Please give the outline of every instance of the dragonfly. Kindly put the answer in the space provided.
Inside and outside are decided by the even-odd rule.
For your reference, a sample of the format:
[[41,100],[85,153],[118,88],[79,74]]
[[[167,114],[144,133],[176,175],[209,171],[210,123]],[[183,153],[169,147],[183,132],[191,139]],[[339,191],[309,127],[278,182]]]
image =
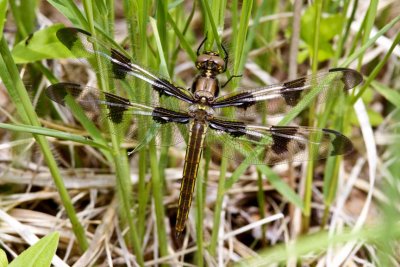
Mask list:
[[[255,121],[258,115],[250,110],[259,104],[263,104],[267,111],[295,107],[306,95],[318,90],[315,99],[319,103],[358,86],[363,80],[362,75],[355,70],[347,68],[336,68],[281,83],[258,88],[241,88],[222,95],[219,93],[226,83],[221,85],[217,76],[227,71],[229,58],[226,50],[223,46],[224,57],[218,52],[202,49],[205,39],[201,43],[197,50],[197,58],[195,63],[198,73],[189,89],[181,87],[142,66],[129,57],[124,49],[119,48],[109,41],[97,39],[90,33],[78,28],[62,28],[56,33],[58,40],[78,58],[101,58],[103,62],[102,67],[98,67],[100,73],[105,71],[117,81],[142,80],[151,86],[149,90],[154,96],[146,100],[140,99],[132,100],[91,87],[69,82],[53,84],[46,89],[46,95],[54,102],[66,106],[68,97],[74,99],[84,111],[93,113],[101,109],[113,125],[118,126],[127,121],[139,129],[153,129],[155,133],[152,137],[162,136],[163,131],[168,132],[171,138],[164,145],[175,145],[181,142],[186,142],[186,150],[176,218],[175,234],[178,238],[183,233],[191,206],[195,184],[203,151],[207,146],[212,152],[223,151],[220,156],[240,162],[244,160],[252,164],[274,165],[284,163],[324,159],[332,156],[345,155],[353,150],[352,142],[344,134],[331,129],[296,126],[267,126],[261,123],[248,123],[247,119]],[[144,96],[146,88],[131,88],[133,95]],[[224,109],[232,110],[237,116],[224,116]],[[172,104],[167,105],[166,99],[173,99]],[[314,155],[310,157],[310,149]]]

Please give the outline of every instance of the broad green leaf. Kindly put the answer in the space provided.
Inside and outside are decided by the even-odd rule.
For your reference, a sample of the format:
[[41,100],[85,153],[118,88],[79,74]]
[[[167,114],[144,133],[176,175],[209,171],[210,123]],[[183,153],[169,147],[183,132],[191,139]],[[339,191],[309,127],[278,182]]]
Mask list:
[[[3,33],[4,24],[6,20],[7,7],[7,3],[9,3],[5,0],[0,0],[0,32]],[[1,34],[0,39],[0,41],[3,36],[3,34]]]
[[29,63],[45,59],[66,58],[70,57],[74,57],[70,51],[60,42],[56,36],[56,33],[60,28],[65,27],[61,24],[57,24],[36,32],[31,35],[26,39],[17,44],[12,51],[13,58],[17,64]]
[[9,267],[18,267],[22,266],[27,267],[45,267],[50,266],[52,258],[55,254],[57,248],[59,237],[59,232],[54,232],[49,234],[41,239],[36,243],[23,252],[14,260],[10,263]]
[[[318,57],[318,61],[323,61],[333,57],[334,53],[331,43],[332,39],[341,32],[342,28],[342,24],[343,16],[340,14],[333,15],[324,15],[321,19],[319,31]],[[303,15],[301,19],[301,38],[307,45],[308,50],[311,55],[314,48],[314,40],[315,16],[316,14],[315,5],[311,5],[306,11]],[[298,58],[302,63],[305,54],[303,52],[303,56]]]
[[8,266],[8,262],[6,254],[4,251],[5,250],[0,249],[0,265],[1,267],[5,267]]
[[[343,18],[341,14],[329,15],[325,15],[321,19],[319,31],[321,32],[319,37],[321,42],[326,42],[333,39],[337,35],[341,32],[342,28],[342,22]],[[315,5],[311,5],[306,11],[303,15],[301,19],[301,39],[311,46],[313,45],[314,31],[314,23],[316,13],[315,9]]]

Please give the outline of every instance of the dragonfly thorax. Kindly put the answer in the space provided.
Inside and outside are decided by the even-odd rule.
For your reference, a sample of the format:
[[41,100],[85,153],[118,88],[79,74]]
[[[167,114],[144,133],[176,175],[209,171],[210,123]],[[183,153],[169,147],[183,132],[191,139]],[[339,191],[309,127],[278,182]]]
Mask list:
[[217,78],[209,76],[200,75],[195,78],[195,79],[192,85],[192,86],[191,90],[194,95],[195,100],[203,104],[211,104],[214,100],[219,94],[219,83]]
[[196,120],[203,121],[212,119],[214,116],[214,109],[209,106],[201,104],[194,104],[190,106],[189,107],[188,112],[190,116],[191,116]]

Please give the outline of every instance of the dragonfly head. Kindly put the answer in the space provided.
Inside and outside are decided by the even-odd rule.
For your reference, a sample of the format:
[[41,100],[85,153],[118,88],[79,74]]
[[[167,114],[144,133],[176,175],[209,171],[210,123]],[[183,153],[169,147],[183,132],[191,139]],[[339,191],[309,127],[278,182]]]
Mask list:
[[202,72],[204,73],[206,72],[210,73],[214,75],[222,73],[224,71],[225,63],[224,59],[219,55],[219,53],[211,51],[204,51],[204,53],[198,56],[196,62],[196,68]]

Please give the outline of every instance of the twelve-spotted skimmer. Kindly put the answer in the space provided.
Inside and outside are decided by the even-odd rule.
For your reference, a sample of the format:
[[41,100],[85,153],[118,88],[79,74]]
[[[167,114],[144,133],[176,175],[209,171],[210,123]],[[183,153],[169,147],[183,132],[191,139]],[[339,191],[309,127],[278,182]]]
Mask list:
[[[201,51],[201,44],[197,52],[197,59],[195,65],[199,72],[190,89],[179,87],[151,72],[139,65],[111,44],[94,39],[89,32],[74,28],[62,28],[57,33],[58,39],[79,58],[102,58],[107,68],[116,80],[126,80],[130,78],[138,78],[150,84],[158,100],[151,98],[152,105],[138,101],[132,101],[116,95],[102,92],[94,88],[72,83],[58,83],[47,88],[46,93],[50,99],[64,106],[67,95],[71,97],[87,112],[104,109],[112,123],[117,126],[128,120],[138,127],[158,130],[166,129],[172,137],[169,145],[179,142],[179,136],[186,131],[188,135],[186,142],[187,146],[180,192],[176,225],[175,229],[178,236],[183,232],[191,204],[195,182],[203,149],[207,146],[214,147],[219,145],[224,147],[222,156],[241,160],[245,159],[254,164],[272,165],[286,162],[315,160],[349,153],[353,148],[351,141],[339,132],[333,130],[308,127],[280,126],[266,126],[259,124],[248,124],[239,119],[235,120],[221,116],[221,110],[230,107],[239,113],[246,113],[259,102],[266,101],[265,106],[272,109],[295,106],[303,96],[316,87],[320,88],[319,99],[323,101],[329,97],[335,97],[339,93],[350,89],[361,83],[363,79],[360,73],[352,69],[338,68],[282,83],[254,89],[243,89],[219,96],[221,86],[216,76],[226,71],[228,60],[227,52],[224,58],[215,52]],[[171,104],[162,106],[166,99],[175,99],[175,107]],[[315,151],[315,158],[310,160],[308,150]],[[142,89],[133,88],[134,94],[142,94]]]

